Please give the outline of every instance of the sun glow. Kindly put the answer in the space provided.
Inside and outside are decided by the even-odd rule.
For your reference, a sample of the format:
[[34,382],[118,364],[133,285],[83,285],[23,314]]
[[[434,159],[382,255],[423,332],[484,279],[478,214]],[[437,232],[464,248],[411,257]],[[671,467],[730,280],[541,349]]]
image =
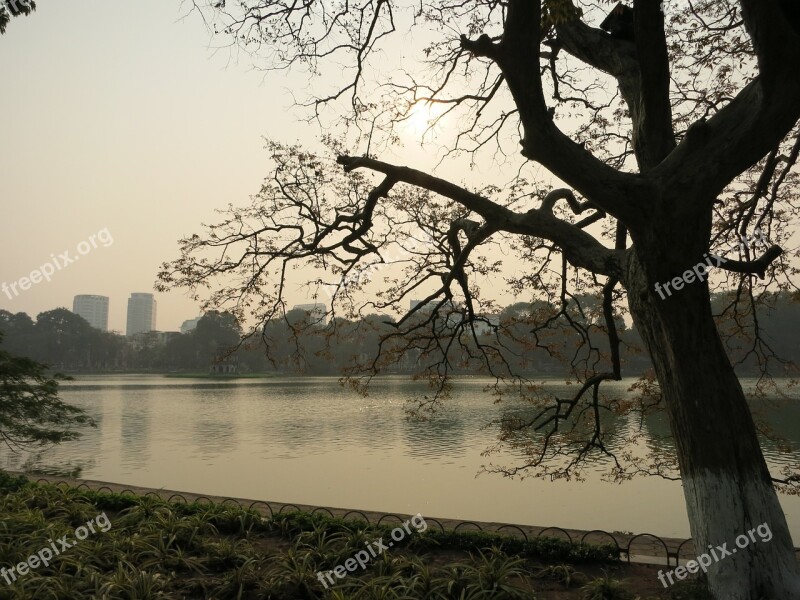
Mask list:
[[441,131],[442,127],[442,119],[445,109],[441,104],[429,102],[424,100],[418,100],[411,105],[407,113],[403,119],[403,128],[408,136],[412,137],[421,142],[424,140],[430,140],[432,136]]

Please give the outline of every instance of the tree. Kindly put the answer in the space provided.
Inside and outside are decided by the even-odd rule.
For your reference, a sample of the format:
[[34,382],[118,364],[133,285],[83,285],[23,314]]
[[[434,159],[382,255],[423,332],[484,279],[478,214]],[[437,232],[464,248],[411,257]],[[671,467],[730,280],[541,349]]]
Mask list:
[[233,347],[239,343],[241,328],[233,315],[229,313],[220,313],[216,311],[209,311],[198,322],[196,328],[191,332],[199,348],[206,353],[205,360],[209,361],[216,357],[216,352],[220,346]]
[[14,314],[4,310],[0,310],[0,330],[6,335],[5,344],[8,351],[18,354],[29,356],[33,356],[33,340],[35,329],[35,325],[30,316],[26,313],[22,312]]
[[81,435],[77,428],[81,426],[95,426],[95,422],[80,408],[65,403],[58,398],[59,381],[70,379],[60,374],[47,375],[45,365],[24,357],[15,356],[0,348],[0,439],[12,451],[16,452],[77,439]]
[[[332,124],[327,140],[339,167],[303,148],[271,143],[274,172],[251,207],[236,210],[206,234],[181,241],[181,257],[159,272],[160,289],[216,284],[216,277],[238,277],[207,298],[207,306],[227,306],[262,323],[285,316],[286,275],[299,265],[335,274],[339,282],[311,277],[318,289],[333,289],[331,303],[358,312],[361,269],[392,261],[403,266],[402,274],[388,277],[367,306],[376,312],[404,309],[378,348],[402,346],[438,357],[434,364],[421,361],[438,392],[446,392],[454,346],[475,347],[485,368],[503,382],[511,378],[539,409],[530,421],[505,423],[507,434],[526,429],[539,433],[527,463],[504,471],[567,476],[578,472],[591,452],[609,456],[616,478],[649,471],[666,474],[659,456],[647,467],[605,445],[602,414],[622,410],[667,410],[696,549],[723,544],[765,522],[775,534],[771,542],[753,545],[710,566],[707,577],[715,599],[800,598],[800,575],[791,539],[743,390],[728,358],[710,303],[711,288],[735,289],[735,300],[716,318],[756,324],[752,354],[766,376],[776,358],[759,337],[755,310],[769,287],[792,288],[792,270],[781,248],[796,219],[800,102],[800,20],[791,0],[697,0],[692,2],[633,0],[633,31],[617,37],[589,24],[602,22],[609,4],[590,0],[482,0],[406,3],[395,0],[358,0],[344,3],[247,0],[232,5],[192,2],[220,35],[267,59],[266,69],[300,69],[320,76],[319,93],[306,104],[315,119]],[[581,385],[573,398],[540,398],[517,376],[499,335],[493,342],[478,338],[474,327],[493,306],[475,283],[502,271],[491,250],[515,251],[528,265],[528,272],[509,279],[514,290],[529,290],[556,309],[531,327],[533,339],[559,318],[574,330],[580,346],[566,364]],[[439,107],[433,123],[461,123],[443,163],[462,157],[494,167],[501,156],[521,174],[506,185],[474,189],[426,172],[377,159],[420,105]],[[612,402],[601,394],[602,383],[623,377],[615,315],[624,301],[652,362],[660,388],[638,404]],[[410,68],[400,57],[393,71],[384,64],[407,49],[392,37],[412,27],[419,30],[426,70]],[[600,298],[604,324],[585,327],[573,319],[583,292]],[[543,168],[566,186],[545,179],[532,184],[522,177]],[[366,380],[388,364],[377,358],[362,365]],[[408,312],[405,302],[424,291],[424,301]],[[595,343],[599,328],[607,338],[605,347]],[[761,237],[762,244],[739,243]]]
[[73,313],[64,307],[38,313],[36,323],[25,313],[13,314],[7,311],[0,310],[0,329],[5,335],[5,346],[9,352],[64,369],[105,369],[118,365],[125,360],[127,342],[124,337],[94,328],[82,317]]
[[[142,349],[143,358],[150,355],[153,367],[170,368],[198,371],[207,371],[211,365],[235,352],[239,360],[247,350],[240,345],[241,328],[233,315],[224,312],[208,311],[198,322],[196,327],[188,333],[177,335],[168,341],[164,348],[157,351]],[[259,365],[258,360],[254,364]]]
[[30,354],[34,358],[50,365],[57,365],[61,368],[89,368],[109,362],[119,344],[112,335],[94,328],[82,317],[64,307],[38,313],[32,339],[33,343]]

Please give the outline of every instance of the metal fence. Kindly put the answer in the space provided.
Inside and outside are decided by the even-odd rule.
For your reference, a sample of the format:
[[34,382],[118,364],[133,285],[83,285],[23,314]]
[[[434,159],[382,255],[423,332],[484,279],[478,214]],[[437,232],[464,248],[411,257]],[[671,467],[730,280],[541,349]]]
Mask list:
[[[491,524],[426,517],[426,523],[435,525],[442,533],[448,529],[455,532],[465,530],[508,535],[529,541],[541,537],[563,538],[571,544],[607,544],[616,548],[625,561],[678,567],[681,561],[694,559],[696,555],[692,539],[663,538],[651,533],[629,534],[600,530],[582,531],[553,526],[543,528],[510,524]],[[256,500],[252,501],[233,498],[225,498],[166,491],[160,493],[153,491],[142,493],[126,488],[116,491],[106,485],[91,487],[85,482],[78,485],[67,481],[50,479],[41,477],[36,482],[91,491],[133,495],[139,497],[150,497],[170,502],[219,504],[257,510],[271,518],[289,511],[305,511],[314,514],[324,514],[333,518],[360,519],[371,525],[385,525],[394,520],[401,524],[412,515],[400,515],[392,513],[372,513],[372,519],[365,511],[302,506]],[[800,552],[800,548],[795,548],[796,555]]]

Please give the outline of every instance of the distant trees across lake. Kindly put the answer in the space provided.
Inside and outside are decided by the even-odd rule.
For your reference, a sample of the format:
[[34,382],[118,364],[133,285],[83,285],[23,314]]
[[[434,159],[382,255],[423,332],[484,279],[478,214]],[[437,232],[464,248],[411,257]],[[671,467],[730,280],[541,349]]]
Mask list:
[[[213,311],[204,315],[190,333],[154,332],[130,337],[94,329],[85,319],[62,307],[38,314],[35,320],[26,314],[0,310],[0,331],[4,335],[3,349],[17,355],[26,356],[60,370],[79,372],[115,372],[126,371],[241,374],[270,373],[317,375],[339,375],[359,363],[363,365],[376,355],[381,338],[393,328],[394,319],[386,315],[369,315],[353,321],[336,316],[325,322],[302,310],[288,311],[283,319],[270,321],[260,330],[243,337],[243,329],[232,314]],[[769,296],[762,302],[756,319],[726,311],[731,304],[729,294],[716,294],[711,302],[729,353],[740,375],[757,374],[759,362],[773,354],[781,359],[770,358],[769,369],[774,376],[793,374],[791,370],[800,360],[800,306],[788,292]],[[480,342],[494,340],[512,351],[514,369],[526,374],[563,376],[565,363],[575,362],[576,330],[562,326],[546,326],[555,308],[549,302],[522,302],[507,306],[496,315],[480,315],[473,332]],[[593,339],[595,353],[608,353],[603,334],[602,308],[597,298],[579,296],[573,306],[573,317]],[[440,358],[446,349],[437,352],[399,345],[388,353],[392,360],[381,362],[381,373],[411,373]],[[622,343],[623,376],[636,376],[651,368],[637,331],[618,318],[617,325]],[[456,374],[484,374],[486,369],[461,347],[459,356],[447,356]],[[757,322],[762,341],[754,342],[756,330],[740,327],[742,321]],[[424,321],[432,314],[423,308],[414,317]],[[448,323],[447,311],[440,310],[439,327]]]
[[[185,334],[174,332],[154,332],[138,334],[130,337],[94,328],[84,319],[63,307],[38,314],[35,320],[25,313],[14,314],[0,309],[0,332],[5,333],[4,348],[12,353],[33,358],[58,370],[85,372],[105,372],[134,371],[167,372],[171,371],[207,373],[223,361],[228,350],[236,346],[240,340],[241,330],[233,316],[225,313],[209,312],[200,319],[195,329]],[[240,349],[235,355],[235,363],[239,372],[263,372],[271,370],[262,350]]]

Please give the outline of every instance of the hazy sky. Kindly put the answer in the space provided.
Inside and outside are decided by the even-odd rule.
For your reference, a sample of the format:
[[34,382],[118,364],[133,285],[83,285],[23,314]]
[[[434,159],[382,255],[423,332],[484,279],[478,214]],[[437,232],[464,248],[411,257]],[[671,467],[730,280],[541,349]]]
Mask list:
[[[95,2],[75,0],[68,3],[42,0],[33,16],[13,20],[0,42],[2,138],[0,145],[0,190],[3,217],[0,223],[0,283],[12,284],[47,262],[67,251],[80,258],[27,290],[0,292],[0,309],[35,314],[61,305],[71,309],[74,294],[102,294],[110,297],[109,328],[124,331],[127,299],[131,292],[151,292],[159,264],[177,256],[177,239],[200,230],[199,223],[216,221],[213,211],[230,203],[245,204],[268,172],[262,135],[291,142],[303,137],[314,139],[317,133],[284,116],[291,99],[285,91],[290,82],[278,75],[267,80],[246,61],[230,65],[228,53],[213,55],[208,34],[196,15],[183,20],[179,1]],[[158,329],[173,330],[199,310],[182,292],[158,295]],[[96,237],[97,248],[79,244],[105,228],[110,233]]]
[[[217,222],[213,209],[246,204],[269,171],[263,136],[286,142],[314,143],[320,133],[316,127],[302,124],[291,113],[291,90],[308,88],[309,80],[302,74],[265,76],[253,69],[248,57],[232,62],[227,51],[214,53],[208,33],[197,14],[184,17],[180,1],[103,2],[42,0],[31,17],[13,19],[5,35],[1,37],[0,71],[4,93],[0,96],[3,130],[0,152],[0,196],[4,213],[0,229],[0,284],[8,284],[0,293],[0,308],[32,315],[60,306],[70,308],[75,294],[97,294],[110,296],[109,328],[124,331],[127,299],[131,292],[151,292],[160,263],[177,257],[177,239],[199,231],[201,222]],[[179,292],[158,295],[158,330],[176,330],[184,320],[199,314],[197,305]],[[58,267],[48,280],[20,285],[19,280],[54,260]],[[398,49],[414,45],[411,31],[398,37]],[[307,302],[306,292],[290,289],[289,302]],[[402,158],[408,164],[419,163],[419,149]]]

